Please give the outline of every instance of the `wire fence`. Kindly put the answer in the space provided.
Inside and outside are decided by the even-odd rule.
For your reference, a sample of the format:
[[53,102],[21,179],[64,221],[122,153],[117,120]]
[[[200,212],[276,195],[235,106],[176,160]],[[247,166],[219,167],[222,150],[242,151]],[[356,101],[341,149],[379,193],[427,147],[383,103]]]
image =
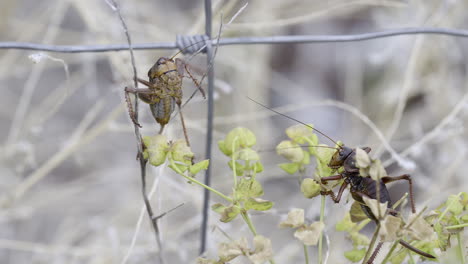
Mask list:
[[[212,39],[212,5],[211,0],[205,0],[205,35],[201,36],[204,40],[194,47],[191,52],[197,51],[200,47],[207,46],[204,51],[207,55],[207,61],[209,66],[207,74],[208,97],[207,106],[207,118],[205,154],[206,159],[211,159],[212,153],[213,130],[214,106],[214,87],[213,89],[215,67],[213,61],[213,46],[239,45],[274,44],[296,44],[319,43],[354,42],[408,35],[429,34],[453,37],[468,37],[468,30],[444,28],[434,28],[428,27],[395,29],[369,33],[345,35],[295,35],[260,37],[253,37],[249,36],[243,37],[226,38]],[[29,50],[62,53],[74,53],[107,52],[128,51],[130,48],[134,50],[175,49],[181,50],[187,46],[187,43],[193,43],[200,40],[201,35],[188,35],[186,36],[178,36],[177,40],[173,42],[166,42],[135,44],[130,45],[126,44],[92,45],[51,45],[36,43],[14,42],[0,42],[0,49],[10,49]],[[204,194],[203,213],[203,217],[201,225],[200,254],[206,250],[207,231],[209,200],[209,191],[205,189]],[[205,177],[205,184],[210,186],[211,166],[207,170]]]

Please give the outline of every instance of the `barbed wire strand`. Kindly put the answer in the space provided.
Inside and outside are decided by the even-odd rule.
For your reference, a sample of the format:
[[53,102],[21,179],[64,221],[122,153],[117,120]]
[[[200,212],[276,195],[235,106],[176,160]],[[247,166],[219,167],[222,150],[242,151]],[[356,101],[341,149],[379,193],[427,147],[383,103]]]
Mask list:
[[[255,37],[247,37],[225,38],[220,39],[218,44],[216,40],[212,40],[210,44],[219,46],[232,45],[238,45],[269,44],[318,43],[341,42],[353,42],[370,40],[389,37],[405,35],[413,35],[424,34],[441,35],[457,37],[468,37],[468,30],[459,29],[441,28],[422,27],[420,28],[407,28],[388,30],[376,32],[358,34],[342,35],[307,35],[285,36]],[[125,51],[129,49],[129,44],[91,45],[52,45],[35,43],[21,42],[0,42],[0,49],[17,49],[56,52],[61,53],[74,53],[97,52],[108,52]],[[133,44],[131,49],[136,50],[169,49],[177,49],[176,42],[158,42],[152,43]]]

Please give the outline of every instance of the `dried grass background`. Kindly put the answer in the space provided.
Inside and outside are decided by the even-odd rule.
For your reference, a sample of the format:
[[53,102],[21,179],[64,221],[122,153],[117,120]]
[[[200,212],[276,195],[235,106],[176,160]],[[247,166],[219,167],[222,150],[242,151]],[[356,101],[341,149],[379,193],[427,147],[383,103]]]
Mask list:
[[[155,263],[157,250],[140,194],[140,181],[133,130],[123,103],[123,88],[132,84],[129,52],[69,54],[50,53],[36,64],[28,57],[36,52],[0,49],[0,136],[2,140],[0,155],[0,263]],[[314,125],[349,146],[371,146],[373,156],[388,160],[390,156],[375,133],[356,115],[349,111],[353,106],[373,121],[398,154],[406,150],[403,163],[392,163],[387,169],[390,176],[408,172],[414,177],[417,208],[434,208],[452,194],[468,190],[466,175],[468,168],[465,124],[467,120],[467,39],[420,35],[395,37],[356,43],[235,46],[219,47],[216,59],[216,102],[214,141],[220,140],[232,128],[242,125],[251,129],[258,135],[258,149],[271,150],[284,137],[284,130],[293,123],[259,107],[247,99],[247,95]],[[223,37],[307,34],[350,34],[397,28],[426,26],[456,28],[467,28],[468,2],[460,0],[422,0],[408,1],[386,0],[313,1],[299,0],[250,1],[247,8],[223,33]],[[76,0],[13,1],[3,0],[0,6],[0,40],[72,45],[125,43],[125,37],[116,15],[104,1]],[[160,221],[166,263],[194,263],[199,247],[199,229],[201,218],[202,190],[164,168],[149,168],[149,180],[154,192],[152,202],[158,214],[185,203]],[[303,263],[302,247],[292,236],[290,231],[277,228],[279,222],[292,207],[306,208],[308,220],[317,220],[319,213],[319,199],[307,200],[300,194],[297,178],[285,175],[275,165],[283,161],[272,152],[261,152],[266,171],[258,177],[264,184],[266,198],[276,202],[274,212],[252,216],[259,232],[272,238],[277,263]],[[186,0],[158,1],[118,1],[134,43],[174,41],[176,34],[204,34],[203,1]],[[351,205],[344,200],[337,206],[328,200],[326,216],[328,263],[346,263],[342,251],[352,249],[344,234],[335,232],[334,225]],[[198,94],[184,110],[194,151],[200,160],[204,156],[206,103]],[[251,235],[240,219],[224,225],[213,212],[210,219],[208,256],[215,256],[217,243],[227,240],[218,227],[234,238]],[[214,145],[213,186],[228,193],[232,185],[227,160]],[[245,0],[214,1],[214,33],[219,26],[221,11],[226,21],[244,4]],[[173,51],[136,51],[138,73],[142,78],[157,58],[172,55]],[[153,120],[145,104],[140,107],[144,136],[156,133],[160,128]],[[183,138],[179,120],[173,120],[165,132],[172,139]],[[395,201],[407,190],[406,184],[392,184],[390,191]],[[204,55],[198,55],[190,62],[202,70],[206,65]],[[190,94],[196,87],[186,79],[185,94]],[[449,252],[443,260],[451,264],[456,252]],[[311,258],[316,261],[316,250],[312,249]]]

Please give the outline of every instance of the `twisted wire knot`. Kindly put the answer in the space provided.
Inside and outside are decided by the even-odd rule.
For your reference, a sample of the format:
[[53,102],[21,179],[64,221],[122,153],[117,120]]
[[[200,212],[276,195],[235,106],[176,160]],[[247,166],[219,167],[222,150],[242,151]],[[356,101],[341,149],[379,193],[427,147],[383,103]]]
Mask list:
[[203,53],[206,53],[206,43],[209,39],[208,36],[204,35],[177,35],[176,38],[176,45],[179,50],[184,54],[193,54],[199,51]]

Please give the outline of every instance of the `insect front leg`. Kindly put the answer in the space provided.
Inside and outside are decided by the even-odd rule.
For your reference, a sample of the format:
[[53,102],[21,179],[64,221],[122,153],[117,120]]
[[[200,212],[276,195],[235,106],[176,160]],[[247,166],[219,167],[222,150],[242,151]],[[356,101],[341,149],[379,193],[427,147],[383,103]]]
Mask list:
[[382,182],[385,184],[396,181],[401,180],[407,180],[409,184],[409,189],[410,201],[411,205],[412,213],[416,213],[414,198],[413,193],[412,183],[411,176],[408,174],[404,174],[400,176],[386,176],[381,178]]
[[[341,199],[342,195],[348,184],[348,182],[344,181],[341,185],[337,195],[335,197],[335,194],[331,190],[329,191],[321,192],[322,195],[330,195],[332,199],[335,203],[339,203],[339,202]],[[321,182],[325,184],[328,180],[329,181],[339,180],[343,178],[342,175],[335,175],[333,176],[325,177],[321,178]]]
[[125,87],[125,99],[127,104],[127,108],[129,113],[129,115],[131,119],[134,124],[141,128],[142,126],[140,125],[136,119],[136,114],[133,108],[130,97],[129,98],[129,93],[132,93],[128,90],[131,90],[131,88]]

